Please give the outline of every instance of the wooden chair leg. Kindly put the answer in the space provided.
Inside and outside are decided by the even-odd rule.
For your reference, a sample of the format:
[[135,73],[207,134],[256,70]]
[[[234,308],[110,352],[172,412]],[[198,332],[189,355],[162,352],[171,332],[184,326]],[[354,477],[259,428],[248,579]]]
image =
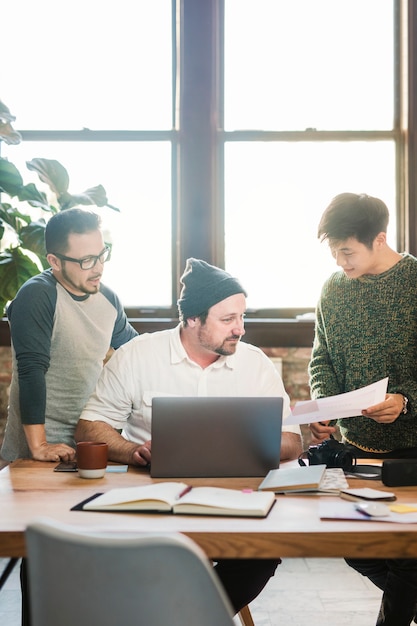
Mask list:
[[239,616],[242,626],[255,626],[250,610],[249,606],[247,605],[239,612]]

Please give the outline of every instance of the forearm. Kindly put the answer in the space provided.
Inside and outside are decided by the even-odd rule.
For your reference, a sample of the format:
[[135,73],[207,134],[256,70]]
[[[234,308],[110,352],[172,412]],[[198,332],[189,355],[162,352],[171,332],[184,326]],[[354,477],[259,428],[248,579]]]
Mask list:
[[302,442],[301,437],[299,434],[288,432],[283,432],[281,442],[281,461],[292,460],[298,458],[302,451]]
[[30,424],[32,425],[23,424],[23,427],[29,448],[33,455],[33,451],[47,443],[46,435],[45,426],[44,424]]
[[44,424],[35,424],[27,425],[23,424],[26,439],[33,459],[43,461],[71,461],[75,456],[75,452],[73,448],[63,443],[48,443],[46,437],[46,433]]
[[137,465],[137,458],[133,455],[141,446],[136,443],[127,441],[110,425],[102,421],[91,421],[80,419],[77,425],[74,436],[76,442],[83,441],[102,441],[108,443],[108,456],[110,461],[126,464],[130,464]]

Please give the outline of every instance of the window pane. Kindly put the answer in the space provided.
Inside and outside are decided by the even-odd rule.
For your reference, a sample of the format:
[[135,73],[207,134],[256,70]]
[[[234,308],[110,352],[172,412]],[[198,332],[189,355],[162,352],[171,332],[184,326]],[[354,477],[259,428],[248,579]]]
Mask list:
[[248,308],[302,308],[315,306],[324,279],[337,268],[331,256],[326,243],[320,244],[317,238],[317,226],[322,213],[334,196],[342,192],[366,193],[382,198],[390,210],[389,243],[396,248],[395,200],[395,142],[352,142],[287,143],[251,142],[228,142],[225,147],[225,254],[227,270],[241,279],[249,294]]
[[105,239],[113,244],[111,261],[105,265],[103,282],[114,288],[125,306],[139,306],[147,307],[171,305],[171,209],[171,147],[169,142],[118,143],[36,142],[23,142],[17,146],[2,147],[2,154],[17,166],[23,177],[25,183],[34,182],[41,189],[45,189],[36,174],[27,170],[24,162],[36,157],[56,159],[67,169],[70,179],[69,192],[75,194],[102,183],[106,191],[109,203],[119,208],[120,214],[107,208],[94,209],[102,215]]
[[389,129],[393,128],[393,60],[394,56],[393,35],[393,0],[225,0],[225,129],[230,130],[240,129],[301,130],[308,128],[320,129],[359,130]]
[[0,68],[1,98],[17,118],[16,129],[49,129],[72,130],[85,128],[94,129],[167,129],[172,127],[172,73],[171,0],[119,0],[116,4],[108,0],[74,0],[67,2],[52,0],[14,0],[2,4],[1,12],[2,30],[1,37],[2,59]]

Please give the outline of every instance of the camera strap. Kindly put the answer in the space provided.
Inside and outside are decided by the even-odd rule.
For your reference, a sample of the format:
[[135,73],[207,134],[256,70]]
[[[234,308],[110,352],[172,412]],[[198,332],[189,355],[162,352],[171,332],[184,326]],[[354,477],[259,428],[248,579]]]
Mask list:
[[307,466],[307,465],[303,459],[308,457],[307,456],[308,451],[306,450],[300,454],[298,458],[298,462],[300,466]]

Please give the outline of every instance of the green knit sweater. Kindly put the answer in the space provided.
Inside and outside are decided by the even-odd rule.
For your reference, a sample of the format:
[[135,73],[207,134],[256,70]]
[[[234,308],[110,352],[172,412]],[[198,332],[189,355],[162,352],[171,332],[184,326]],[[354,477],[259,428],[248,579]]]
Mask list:
[[379,424],[369,418],[361,416],[339,420],[340,430],[346,441],[364,450],[384,452],[400,448],[417,447],[417,259],[405,252],[402,258],[394,267],[382,274],[364,276],[357,279],[349,279],[340,271],[333,274],[324,284],[318,305],[314,343],[309,369],[311,393],[313,398],[325,397],[351,391],[375,382],[388,376],[388,393],[402,393],[409,399],[408,412],[390,424]]

